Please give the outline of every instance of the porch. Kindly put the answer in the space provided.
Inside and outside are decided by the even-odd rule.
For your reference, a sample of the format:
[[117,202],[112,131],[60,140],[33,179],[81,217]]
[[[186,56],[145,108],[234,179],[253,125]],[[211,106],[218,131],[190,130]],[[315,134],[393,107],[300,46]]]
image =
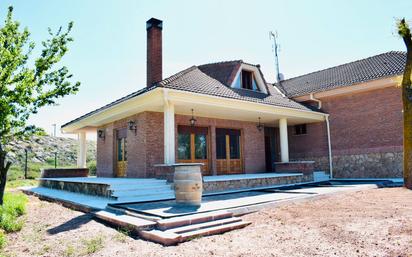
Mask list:
[[[64,133],[79,133],[78,167],[86,167],[86,132],[97,132],[97,177],[160,178],[167,176],[167,172],[156,167],[157,164],[190,163],[203,163],[202,172],[204,176],[274,172],[284,172],[290,169],[278,170],[275,166],[284,167],[291,163],[289,156],[289,142],[291,130],[296,125],[327,121],[327,115],[310,111],[214,97],[171,90],[155,90],[144,97],[137,106],[131,102],[122,107],[118,106],[115,111],[107,111],[86,117],[80,122],[75,121],[63,127]],[[329,133],[324,136],[329,138]]]

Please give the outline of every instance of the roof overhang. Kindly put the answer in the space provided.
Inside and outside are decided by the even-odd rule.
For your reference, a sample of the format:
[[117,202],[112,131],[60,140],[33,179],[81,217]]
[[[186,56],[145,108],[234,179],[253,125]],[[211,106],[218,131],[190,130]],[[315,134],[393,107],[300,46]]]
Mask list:
[[191,115],[191,109],[194,109],[195,115],[201,117],[257,122],[259,117],[263,123],[276,125],[276,121],[281,118],[287,118],[290,125],[296,124],[309,123],[324,121],[327,114],[306,110],[302,110],[259,103],[195,93],[180,90],[161,88],[157,88],[142,94],[134,97],[102,110],[69,123],[62,128],[62,133],[77,133],[83,131],[96,131],[97,127],[128,117],[137,113],[148,111],[163,112],[163,107],[166,100],[175,105],[175,114],[187,115]]

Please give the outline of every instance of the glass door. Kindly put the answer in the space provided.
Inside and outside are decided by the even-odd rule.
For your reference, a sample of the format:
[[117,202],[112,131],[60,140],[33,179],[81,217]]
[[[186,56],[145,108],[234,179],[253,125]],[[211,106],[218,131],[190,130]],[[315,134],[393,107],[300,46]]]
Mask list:
[[177,162],[188,163],[203,163],[202,170],[202,175],[211,175],[210,170],[209,160],[208,135],[208,128],[200,127],[178,126],[178,135]]
[[229,174],[236,174],[243,173],[242,151],[241,148],[241,134],[240,130],[230,129],[226,129],[216,128],[216,153],[217,161],[216,165],[218,175]]
[[126,136],[127,134],[127,130],[125,129],[118,129],[116,135],[116,155],[117,159],[116,172],[116,177],[124,177],[126,176],[127,166],[127,140]]

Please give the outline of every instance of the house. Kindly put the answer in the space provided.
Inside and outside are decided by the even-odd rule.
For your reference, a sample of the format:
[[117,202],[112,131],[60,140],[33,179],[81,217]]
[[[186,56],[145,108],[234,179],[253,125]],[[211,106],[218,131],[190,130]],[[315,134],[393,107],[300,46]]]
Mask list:
[[63,133],[78,133],[80,142],[78,167],[86,167],[86,133],[90,131],[97,132],[97,177],[163,177],[169,175],[167,169],[160,168],[155,164],[192,163],[203,163],[202,175],[218,175],[272,172],[286,172],[297,171],[305,173],[320,170],[330,172],[337,177],[398,177],[401,173],[400,161],[402,148],[401,109],[400,91],[396,86],[396,78],[402,73],[405,53],[392,52],[282,81],[278,84],[267,83],[259,66],[239,60],[214,63],[190,67],[168,78],[162,78],[162,21],[153,18],[147,21],[147,83],[146,87],[78,118],[62,126]]

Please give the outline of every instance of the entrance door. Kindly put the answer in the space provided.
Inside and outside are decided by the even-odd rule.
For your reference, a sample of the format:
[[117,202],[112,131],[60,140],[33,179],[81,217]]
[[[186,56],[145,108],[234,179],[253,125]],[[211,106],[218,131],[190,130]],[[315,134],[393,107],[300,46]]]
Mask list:
[[124,177],[126,176],[127,166],[127,131],[124,127],[124,129],[121,129],[117,130],[116,137],[116,154],[117,158],[116,173],[116,177]]
[[243,173],[243,168],[241,144],[241,131],[233,129],[226,129],[216,128],[216,154],[217,160],[216,166],[218,175],[227,174],[236,174]]
[[275,145],[276,147],[275,140],[275,128],[266,127],[264,128],[265,146],[265,151],[266,171],[269,172],[273,172],[274,170],[275,154]]
[[186,163],[203,163],[204,165],[201,169],[203,175],[211,175],[209,161],[209,141],[208,128],[203,127],[178,126],[178,145],[177,162]]

